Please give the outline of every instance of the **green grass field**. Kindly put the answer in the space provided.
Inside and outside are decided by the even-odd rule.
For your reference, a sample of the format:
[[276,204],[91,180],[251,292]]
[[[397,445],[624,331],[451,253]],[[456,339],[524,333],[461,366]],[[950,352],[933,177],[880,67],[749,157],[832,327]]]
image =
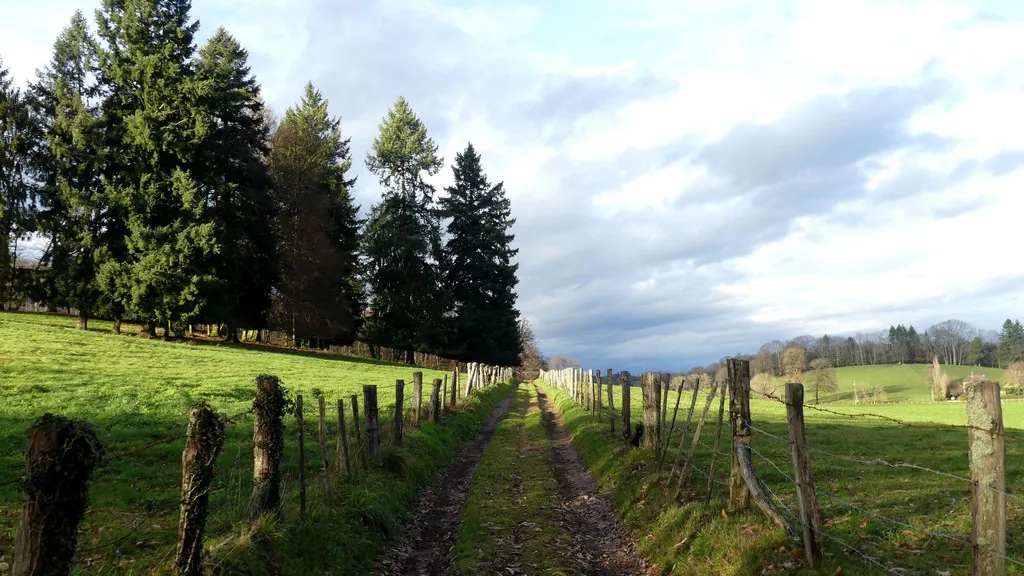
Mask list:
[[[836,415],[806,407],[805,416],[814,476],[827,532],[828,564],[819,574],[834,574],[840,566],[845,574],[878,574],[881,566],[907,569],[905,573],[966,575],[970,551],[970,491],[967,434],[965,429],[941,429],[941,425],[966,425],[966,405],[962,402],[867,405],[829,405],[821,407],[851,415],[873,414],[892,418],[918,427],[903,426],[877,417]],[[650,450],[626,450],[622,441],[609,436],[606,414],[601,424],[559,390],[555,395],[578,449],[601,484],[613,494],[622,518],[632,527],[644,551],[673,574],[693,574],[802,573],[790,555],[793,550],[782,531],[770,524],[759,511],[723,518],[720,513],[728,488],[714,482],[714,497],[710,506],[702,506],[717,426],[719,399],[714,400],[695,455],[695,470],[683,501],[672,502],[652,465]],[[761,478],[792,515],[797,514],[784,405],[769,399],[751,400],[754,463]],[[1024,563],[1024,502],[1008,497],[1008,556]],[[1024,441],[1006,439],[1007,486],[1012,495],[1024,490]],[[1009,433],[1024,438],[1024,403],[1013,400],[1003,402],[1004,425]],[[728,481],[730,428],[727,421],[722,429],[722,449],[713,475],[717,483]],[[674,456],[690,404],[690,391],[682,397],[669,460]],[[631,389],[632,422],[642,421],[642,394],[637,386]],[[854,460],[907,463],[937,471],[863,463]],[[707,398],[701,392],[698,397],[693,429]],[[1024,574],[1019,564],[1008,563],[1008,574]],[[674,390],[669,397],[669,420],[677,398]],[[871,561],[844,547],[841,541],[866,554]],[[621,407],[621,393],[616,386],[615,405]],[[892,372],[892,366],[875,373]]]
[[[109,334],[110,326],[94,320],[88,332],[73,330],[75,319],[48,315],[0,313],[0,396],[5,404],[0,419],[0,557],[10,557],[21,505],[17,486],[10,483],[24,471],[25,432],[35,418],[49,412],[91,422],[108,451],[109,463],[98,471],[90,487],[91,506],[83,523],[79,544],[80,569],[87,573],[145,573],[146,568],[163,565],[173,550],[177,526],[182,440],[163,441],[184,435],[188,405],[203,400],[225,416],[246,412],[254,397],[254,378],[261,373],[276,374],[291,394],[305,395],[306,458],[313,478],[321,467],[316,437],[316,393],[322,393],[328,402],[329,437],[335,441],[337,398],[345,399],[348,425],[352,425],[349,396],[357,393],[362,411],[362,385],[377,384],[385,444],[393,416],[395,379],[406,380],[406,410],[411,406],[411,384],[414,368],[359,358],[186,341],[166,342]],[[209,533],[215,539],[226,534],[243,514],[251,486],[251,420],[245,417],[229,428],[224,451],[217,464]],[[296,466],[294,419],[286,420],[286,445],[284,467],[288,491],[296,490],[292,476]],[[420,440],[451,450],[466,433]],[[441,372],[423,370],[425,383],[445,375]],[[442,460],[443,450],[430,454],[432,460]],[[424,404],[429,404],[429,390],[424,384]]]
[[[854,383],[862,400],[865,392],[875,386],[883,388],[886,392],[886,402],[931,402],[931,395],[927,375],[931,368],[931,364],[894,364],[886,365],[844,367],[836,369],[838,388],[835,396],[821,397],[822,402],[854,403]],[[986,376],[988,379],[1002,382],[1004,378],[1004,370],[997,368],[964,366],[942,365],[941,369],[954,379],[962,379],[973,374]],[[784,391],[785,377],[776,378],[776,382]],[[808,399],[813,398],[809,392]]]

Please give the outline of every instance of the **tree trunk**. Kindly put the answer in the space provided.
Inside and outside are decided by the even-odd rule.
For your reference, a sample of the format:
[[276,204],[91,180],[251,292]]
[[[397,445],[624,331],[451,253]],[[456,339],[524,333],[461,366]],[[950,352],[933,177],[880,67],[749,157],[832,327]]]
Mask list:
[[226,324],[225,335],[225,342],[235,344],[233,343],[238,343],[237,331],[235,327],[229,323],[230,324]]
[[413,348],[406,348],[406,363],[410,365],[415,365],[415,352]]
[[113,333],[120,335],[121,333],[122,318],[118,315],[115,315],[113,321]]
[[88,329],[88,316],[85,312],[79,311],[77,322],[77,329],[83,331]]

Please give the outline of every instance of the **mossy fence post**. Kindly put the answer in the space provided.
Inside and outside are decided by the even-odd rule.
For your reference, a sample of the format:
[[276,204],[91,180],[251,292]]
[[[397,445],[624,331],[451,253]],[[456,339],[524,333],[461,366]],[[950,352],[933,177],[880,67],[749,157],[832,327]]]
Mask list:
[[431,395],[430,414],[430,418],[432,422],[438,422],[440,418],[441,398],[441,392],[442,380],[439,378],[434,378]]
[[643,446],[657,449],[660,445],[661,423],[661,391],[660,374],[656,372],[648,372],[642,376],[643,405],[643,423],[644,429]]
[[602,382],[602,377],[600,371],[596,369],[594,383],[595,411],[598,424],[602,422],[603,405],[602,398],[603,387]]
[[306,517],[306,467],[304,441],[303,398],[301,394],[297,394],[295,401],[295,408],[298,461],[298,473],[300,504],[300,522],[304,522]]
[[729,403],[730,422],[732,429],[730,491],[730,510],[735,511],[749,508],[750,502],[750,492],[744,477],[737,451],[741,445],[749,446],[751,442],[749,395],[750,387],[750,374],[748,361],[731,358],[726,361],[730,396]]
[[792,449],[792,460],[797,498],[801,519],[803,539],[807,563],[812,570],[817,567],[823,557],[822,522],[816,495],[806,437],[803,407],[804,401],[804,389],[801,383],[787,383],[786,388],[786,398],[789,438]]
[[344,400],[339,398],[337,401],[338,425],[338,440],[337,451],[338,467],[339,471],[344,468],[346,475],[351,475],[351,468],[348,450],[347,433],[344,412]]
[[1005,574],[1006,554],[1006,493],[1004,429],[1000,398],[1000,385],[996,382],[967,383],[965,391],[968,422],[969,458],[972,484],[971,488],[972,504],[972,575],[977,576],[993,576]]
[[268,375],[261,375],[256,377],[257,395],[253,408],[253,490],[250,502],[249,518],[252,522],[262,515],[270,513],[279,517],[281,513],[281,465],[284,441],[284,430],[283,417],[291,406],[285,390],[276,376]]
[[223,419],[204,403],[190,408],[185,447],[182,457],[182,480],[178,538],[173,570],[178,576],[201,576],[203,572],[202,565],[203,542],[209,507],[209,491],[212,484],[215,463],[223,448],[225,437],[225,424]]
[[366,423],[366,451],[369,456],[376,456],[379,450],[379,429],[378,406],[377,389],[376,385],[363,385],[364,403],[364,411]]
[[623,431],[622,433],[627,442],[630,438],[632,426],[631,425],[630,404],[631,374],[624,370],[620,372],[620,382],[622,397],[622,403],[621,414]]
[[414,427],[419,428],[421,420],[422,396],[422,388],[423,372],[414,372],[413,376],[412,405],[412,423]]
[[351,397],[351,403],[353,415],[353,422],[355,437],[355,445],[361,461],[364,472],[367,470],[367,461],[366,452],[362,445],[360,421],[359,420],[359,414],[358,395],[354,394]]
[[394,445],[401,446],[403,439],[404,409],[404,388],[405,384],[403,379],[396,379],[395,393],[396,399],[395,404],[394,427]]
[[85,423],[50,414],[46,414],[34,422],[28,430],[27,474],[21,489],[24,495],[22,511],[15,541],[13,561],[13,574],[17,576],[35,576],[66,575],[71,573],[75,552],[79,525],[85,513],[88,497],[88,482],[95,468],[103,460],[104,450],[91,427]]

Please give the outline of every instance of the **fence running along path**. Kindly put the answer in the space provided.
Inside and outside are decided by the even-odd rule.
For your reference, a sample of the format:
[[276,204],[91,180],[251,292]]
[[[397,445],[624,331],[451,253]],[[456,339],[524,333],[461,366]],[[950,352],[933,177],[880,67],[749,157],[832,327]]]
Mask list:
[[[863,544],[846,541],[824,523],[823,511],[850,510],[913,534],[962,545],[970,550],[969,565],[962,566],[977,576],[1005,575],[1007,564],[1024,567],[1024,560],[1007,555],[1007,500],[1024,504],[1024,499],[1007,488],[1005,459],[1006,441],[1024,441],[1024,437],[1003,430],[1000,387],[996,382],[969,383],[965,388],[967,425],[907,422],[884,414],[842,411],[805,403],[803,384],[787,383],[785,399],[769,393],[758,397],[785,405],[788,435],[773,433],[758,425],[751,414],[750,366],[747,360],[728,359],[726,382],[714,382],[708,375],[683,379],[677,384],[673,410],[668,410],[670,381],[659,373],[645,373],[636,379],[626,371],[619,372],[619,400],[615,399],[616,385],[611,368],[603,379],[598,371],[575,368],[541,372],[540,378],[563,391],[615,436],[617,419],[623,428],[620,435],[634,446],[654,447],[652,458],[659,470],[668,461],[674,432],[679,436],[672,465],[666,477],[667,487],[675,489],[676,499],[688,492],[692,472],[706,480],[705,503],[710,502],[716,487],[729,489],[718,491],[732,512],[749,508],[752,503],[803,547],[802,559],[812,568],[820,564],[828,546],[835,546],[871,567],[893,574],[905,574],[907,568],[887,565],[878,553],[870,553]],[[814,457],[841,463],[921,472],[952,481],[970,491],[970,534],[960,534],[934,530],[894,517],[890,510],[876,511],[815,486]],[[805,424],[804,410],[853,419],[869,419],[915,430],[963,431],[970,476],[896,459],[842,454],[816,446],[814,428]],[[778,463],[751,442],[755,436],[787,448],[791,461]],[[731,459],[728,481],[715,476],[718,457]],[[641,418],[632,414],[631,392],[636,385],[641,389]],[[710,453],[711,462],[706,470],[696,464],[695,453],[698,445]],[[702,440],[702,429],[709,424],[715,427],[713,446]],[[716,423],[707,421],[716,393],[720,404]],[[720,448],[721,434],[727,427],[732,438],[728,449]],[[687,414],[679,415],[680,407],[687,409],[682,397],[687,389],[691,394]],[[774,480],[768,484],[757,472],[760,465]],[[706,395],[703,407],[696,404],[701,391]],[[723,414],[726,394],[729,400],[729,415]],[[605,397],[604,405],[595,399]]]
[[[243,417],[252,416],[253,489],[247,500],[247,515],[241,522],[253,523],[266,514],[282,517],[286,417],[294,418],[297,459],[299,522],[305,522],[308,496],[323,496],[330,505],[332,484],[355,474],[350,460],[353,450],[360,455],[364,472],[377,464],[376,456],[383,442],[401,445],[403,425],[409,423],[400,392],[392,410],[377,410],[377,385],[363,386],[363,427],[360,423],[357,395],[352,395],[351,430],[346,423],[344,398],[337,398],[337,440],[332,446],[329,436],[325,398],[318,394],[312,423],[308,421],[301,393],[292,399],[280,380],[273,375],[258,375],[253,406],[233,416],[220,415],[204,402],[189,408],[185,431],[130,449],[108,452],[94,427],[85,422],[47,414],[31,425],[25,476],[5,480],[1,485],[19,485],[25,498],[17,531],[11,569],[15,576],[58,576],[72,574],[76,555],[110,548],[138,535],[154,516],[178,514],[178,541],[168,567],[175,575],[200,576],[204,573],[204,537],[211,506],[216,461],[224,449],[228,428],[238,424]],[[171,504],[155,507],[135,521],[124,533],[87,548],[78,546],[79,525],[87,513],[88,484],[103,480],[103,465],[111,460],[130,462],[135,455],[185,439],[179,499]],[[469,362],[465,393],[458,391],[459,373],[453,372],[451,397],[441,397],[442,379],[433,380],[428,414],[415,410],[412,422],[419,423],[424,416],[437,423],[443,414],[454,412],[471,394],[513,379],[513,369]],[[318,457],[307,462],[305,445],[308,434],[313,434]],[[379,419],[382,413],[397,420],[386,427]],[[320,492],[306,492],[310,479],[320,487]],[[348,431],[354,432],[355,444],[350,446]],[[422,373],[416,372],[414,381],[421,380]],[[309,469],[315,461],[320,470]]]

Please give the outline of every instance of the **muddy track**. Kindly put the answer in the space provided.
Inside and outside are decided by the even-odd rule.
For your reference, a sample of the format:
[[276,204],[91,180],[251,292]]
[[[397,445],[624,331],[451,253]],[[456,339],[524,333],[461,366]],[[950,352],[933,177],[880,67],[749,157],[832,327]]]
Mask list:
[[559,511],[560,524],[566,532],[572,535],[572,549],[569,554],[574,567],[573,574],[597,575],[641,575],[648,574],[646,563],[636,554],[634,544],[618,524],[613,507],[599,492],[592,477],[580,460],[557,411],[545,393],[537,388],[539,406],[543,412],[543,421],[548,433],[552,455],[552,466],[561,500]]
[[462,509],[474,471],[499,421],[503,418],[515,396],[518,385],[514,385],[508,396],[492,413],[477,436],[460,451],[451,465],[443,472],[432,486],[424,490],[413,521],[407,526],[399,540],[389,550],[375,574],[382,576],[439,576],[453,574],[451,551],[455,543]]

